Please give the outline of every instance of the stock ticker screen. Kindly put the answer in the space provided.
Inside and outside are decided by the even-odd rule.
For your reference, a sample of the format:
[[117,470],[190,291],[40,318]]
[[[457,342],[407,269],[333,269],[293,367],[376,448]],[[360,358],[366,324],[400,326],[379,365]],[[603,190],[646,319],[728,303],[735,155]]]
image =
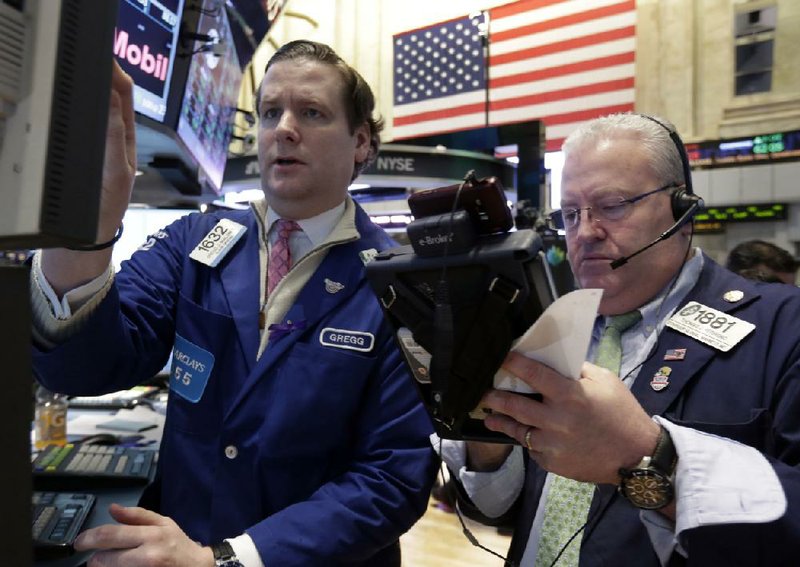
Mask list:
[[204,11],[200,18],[198,33],[214,38],[214,45],[195,47],[197,52],[192,59],[177,128],[178,136],[198,163],[203,179],[218,193],[221,188],[235,112],[242,75],[226,10],[222,9],[216,12]]
[[[763,164],[785,161],[800,161],[800,131],[788,131],[733,139],[717,140],[686,144],[687,154],[693,168],[704,169]],[[706,207],[694,216],[694,228],[696,233],[722,233],[728,223],[775,221],[787,220],[789,207],[788,203],[747,203]]]
[[743,138],[700,142],[686,144],[687,153],[692,166],[698,168],[731,166],[763,162],[770,162],[788,160],[800,160],[800,131],[785,132],[766,134]]
[[131,76],[134,82],[134,110],[158,122],[163,122],[165,117],[177,45],[184,0],[120,0],[118,21],[115,30],[113,51],[122,69]]

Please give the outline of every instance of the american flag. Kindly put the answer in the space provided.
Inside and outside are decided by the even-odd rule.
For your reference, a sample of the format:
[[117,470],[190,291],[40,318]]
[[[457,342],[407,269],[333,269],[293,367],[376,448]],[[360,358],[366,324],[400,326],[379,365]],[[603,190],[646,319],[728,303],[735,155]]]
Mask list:
[[467,129],[485,126],[487,104],[485,68],[486,55],[481,26],[485,22],[484,14],[471,17],[465,17],[400,34],[394,36],[394,111],[393,124],[395,139],[429,133]]
[[[399,139],[534,119],[542,119],[546,126],[547,151],[557,150],[568,133],[583,122],[600,115],[634,110],[635,11],[635,0],[521,0],[489,10],[488,117],[482,101],[486,95],[482,88],[456,97],[442,94],[422,100],[398,99],[398,66],[402,60],[397,53],[408,44],[409,34],[419,35],[453,23],[449,22],[395,36],[395,83],[394,140]],[[427,64],[429,53],[426,49],[417,56],[417,67]],[[481,15],[456,21],[475,22],[482,21]],[[448,75],[459,70],[457,65],[443,69]]]

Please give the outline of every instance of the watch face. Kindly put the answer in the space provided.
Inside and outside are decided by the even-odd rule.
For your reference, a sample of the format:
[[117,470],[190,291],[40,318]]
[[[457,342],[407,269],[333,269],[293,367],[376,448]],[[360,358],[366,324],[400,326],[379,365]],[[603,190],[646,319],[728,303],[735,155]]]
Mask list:
[[668,477],[654,470],[634,470],[628,472],[629,476],[622,481],[621,490],[625,497],[638,508],[655,510],[662,508],[669,504],[673,498],[673,488],[672,483]]

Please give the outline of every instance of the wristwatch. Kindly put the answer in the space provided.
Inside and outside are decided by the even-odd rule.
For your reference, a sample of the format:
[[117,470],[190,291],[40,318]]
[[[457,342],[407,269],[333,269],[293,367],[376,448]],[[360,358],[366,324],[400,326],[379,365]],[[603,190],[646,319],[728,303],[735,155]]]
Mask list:
[[642,509],[657,510],[669,505],[673,501],[674,495],[673,480],[675,468],[677,463],[677,454],[669,432],[662,425],[655,450],[652,456],[645,456],[633,469],[619,468],[619,474],[622,480],[617,490],[635,506]]
[[215,562],[215,567],[244,567],[244,565],[238,560],[232,547],[229,542],[224,540],[221,542],[210,546],[212,550]]

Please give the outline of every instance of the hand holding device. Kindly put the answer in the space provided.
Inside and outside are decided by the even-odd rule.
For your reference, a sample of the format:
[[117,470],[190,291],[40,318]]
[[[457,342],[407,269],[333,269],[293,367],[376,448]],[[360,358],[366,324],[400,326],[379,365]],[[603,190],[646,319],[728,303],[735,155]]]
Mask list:
[[[136,171],[136,140],[132,93],[133,84],[129,76],[122,71],[117,62],[112,60],[112,89],[110,99],[104,163],[102,178],[102,189],[97,238],[100,243],[112,242],[120,227],[129,203]],[[74,251],[61,248],[43,249],[41,267],[47,280],[59,296],[66,292],[95,278],[106,270],[111,260],[111,247],[89,252]]]

